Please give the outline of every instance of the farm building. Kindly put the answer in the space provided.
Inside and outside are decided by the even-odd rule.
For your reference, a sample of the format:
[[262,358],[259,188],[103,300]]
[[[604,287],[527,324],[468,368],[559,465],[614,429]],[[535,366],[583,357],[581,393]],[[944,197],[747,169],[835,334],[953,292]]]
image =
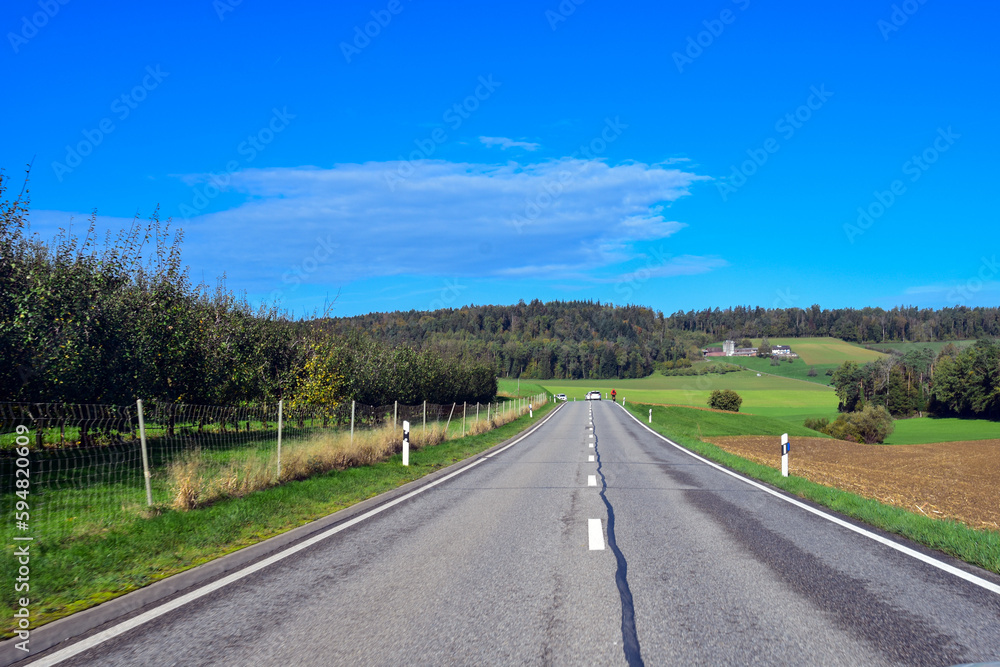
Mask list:
[[790,346],[782,345],[776,345],[772,347],[772,354],[777,355],[791,355],[792,353]]
[[719,347],[709,347],[702,350],[704,357],[720,357],[725,356],[723,348]]
[[731,356],[735,356],[752,357],[757,355],[758,348],[754,347],[748,348],[736,348]]

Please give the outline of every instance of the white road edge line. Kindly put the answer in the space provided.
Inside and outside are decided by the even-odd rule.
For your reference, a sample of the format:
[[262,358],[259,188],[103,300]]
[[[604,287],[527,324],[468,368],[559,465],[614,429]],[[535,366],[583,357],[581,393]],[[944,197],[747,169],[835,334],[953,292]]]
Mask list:
[[588,486],[592,487],[596,487],[597,486],[597,482],[596,475],[588,475]]
[[479,464],[525,439],[544,424],[557,411],[559,407],[516,440],[503,448],[472,462],[465,467],[349,520],[302,542],[254,564],[139,615],[49,655],[25,664],[34,667],[49,667],[86,651],[198,599],[261,570],[343,531],[473,468]]
[[1000,595],[1000,586],[960,569],[864,529],[777,492],[759,483],[727,469],[683,447],[650,428],[626,409],[622,408],[627,415],[631,417],[641,426],[674,447],[700,461],[773,496],[847,529],[955,576],[994,593]]
[[602,523],[600,519],[588,519],[589,547],[590,550],[604,550],[605,546]]

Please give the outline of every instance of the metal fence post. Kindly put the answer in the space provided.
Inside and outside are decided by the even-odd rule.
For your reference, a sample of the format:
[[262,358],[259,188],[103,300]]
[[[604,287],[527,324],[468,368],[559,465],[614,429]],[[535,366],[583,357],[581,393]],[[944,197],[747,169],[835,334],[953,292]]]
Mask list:
[[427,406],[427,402],[425,399],[423,402],[423,432],[426,436],[426,422]]
[[138,398],[137,402],[138,416],[140,435],[142,460],[144,473],[147,505],[152,507],[151,478],[149,463],[148,450],[145,429],[143,407],[142,400]]
[[277,481],[280,482],[281,466],[281,451],[282,437],[283,415],[283,399],[278,402],[278,416],[277,439]]
[[394,407],[393,428],[393,432],[397,431],[396,430],[397,425],[398,405],[398,400],[394,402]]
[[462,437],[465,437],[466,433],[466,423],[467,403],[463,401],[463,416]]
[[352,399],[351,416],[350,437],[350,441],[353,446],[354,434],[355,410],[355,401]]

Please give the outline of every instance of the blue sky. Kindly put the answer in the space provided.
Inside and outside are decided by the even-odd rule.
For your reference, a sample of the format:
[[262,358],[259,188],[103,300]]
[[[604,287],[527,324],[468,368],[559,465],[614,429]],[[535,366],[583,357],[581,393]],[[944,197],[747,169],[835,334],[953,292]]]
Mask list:
[[277,299],[300,316],[340,293],[333,315],[561,298],[644,304],[664,311],[745,305],[793,307],[997,305],[1000,289],[994,198],[998,170],[996,4],[974,2],[841,2],[809,7],[797,3],[727,0],[699,3],[516,2],[481,5],[423,0],[282,4],[257,0],[96,5],[75,0],[11,0],[0,10],[6,90],[0,164],[16,180],[31,160],[32,229],[44,237],[97,209],[101,228],[115,228],[157,206],[186,232],[184,256],[195,282],[227,275],[228,285],[256,299]]

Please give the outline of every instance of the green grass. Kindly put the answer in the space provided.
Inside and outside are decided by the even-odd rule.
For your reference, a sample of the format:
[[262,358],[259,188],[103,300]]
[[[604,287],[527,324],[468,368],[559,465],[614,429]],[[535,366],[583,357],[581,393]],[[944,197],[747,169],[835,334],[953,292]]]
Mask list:
[[[778,470],[752,462],[724,451],[691,435],[690,417],[684,415],[681,409],[653,407],[653,428],[690,450],[731,469],[886,531],[897,534],[996,573],[1000,573],[1000,532],[976,530],[954,521],[933,519],[834,488],[821,485],[796,476],[782,477]],[[639,404],[630,404],[625,406],[645,423],[649,407]],[[753,429],[752,425],[743,430]]]
[[639,402],[699,406],[706,407],[711,390],[730,389],[738,392],[744,400],[740,411],[788,420],[801,425],[805,418],[816,417],[836,418],[838,399],[832,389],[817,383],[809,383],[787,378],[768,375],[757,376],[756,372],[744,371],[719,375],[665,377],[657,373],[642,379],[624,380],[562,380],[540,381],[550,393],[565,393],[569,399],[583,400],[588,390],[617,391],[619,398]]
[[[655,406],[654,411],[654,420],[659,419],[670,424],[671,433],[695,438],[738,435],[779,435],[786,433],[793,437],[828,437],[799,425],[771,417],[738,413],[726,413],[681,407],[663,407]],[[636,408],[638,416],[647,415],[650,406],[646,405],[642,409]]]
[[993,439],[1000,439],[1000,423],[987,420],[948,418],[936,418],[924,417],[894,421],[895,430],[885,441],[885,445],[901,445]]
[[498,392],[500,395],[513,397],[518,396],[523,397],[527,397],[542,393],[545,393],[545,389],[539,384],[537,380],[525,379],[521,379],[520,382],[515,378],[498,378]]
[[[474,455],[526,429],[554,407],[551,402],[536,410],[534,419],[524,417],[481,435],[453,440],[412,452],[408,469],[401,466],[400,454],[382,463],[334,472],[260,491],[240,499],[225,500],[205,508],[185,512],[169,510],[147,519],[127,514],[98,532],[52,541],[37,540],[32,543],[31,588],[33,627],[90,607],[241,548],[259,542],[419,478],[431,472]],[[5,568],[0,579],[4,637],[11,636],[15,594],[12,568]],[[7,562],[14,562],[13,543],[9,538],[4,549]]]
[[[806,364],[815,365],[833,364],[839,365],[846,361],[855,361],[864,363],[884,357],[882,353],[866,349],[861,346],[831,337],[803,337],[801,338],[769,338],[769,344],[774,345],[787,345],[791,347],[792,351],[799,355]],[[752,339],[754,347],[761,345],[762,338]],[[713,345],[721,347],[723,343],[719,342]]]
[[[742,366],[756,372],[766,373],[828,386],[832,383],[832,376],[825,373],[829,370],[835,370],[840,364],[808,364],[801,359],[792,359],[792,363],[782,359],[778,366],[772,366],[770,359],[751,357],[731,357],[725,358],[726,362]],[[811,368],[815,368],[817,375],[811,378],[808,374]],[[719,359],[711,358],[705,362],[699,363],[710,363]]]

